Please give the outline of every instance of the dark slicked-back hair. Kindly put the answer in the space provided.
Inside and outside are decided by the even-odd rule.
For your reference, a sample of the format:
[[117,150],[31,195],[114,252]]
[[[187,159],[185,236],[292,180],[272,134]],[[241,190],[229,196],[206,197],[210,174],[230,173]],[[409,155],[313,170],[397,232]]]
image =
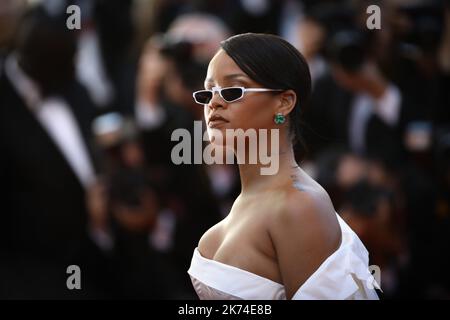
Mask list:
[[293,90],[296,94],[297,98],[296,105],[289,115],[290,132],[294,142],[299,142],[303,144],[301,129],[301,118],[310,96],[311,90],[311,78],[309,68],[305,59],[299,51],[288,42],[279,36],[267,34],[246,33],[233,36],[221,42],[221,47],[234,61],[240,68],[245,73],[253,80],[267,88]]

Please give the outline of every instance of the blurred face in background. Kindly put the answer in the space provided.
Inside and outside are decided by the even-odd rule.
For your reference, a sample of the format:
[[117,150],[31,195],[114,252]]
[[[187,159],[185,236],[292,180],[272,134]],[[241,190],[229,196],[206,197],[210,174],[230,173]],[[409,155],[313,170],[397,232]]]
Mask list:
[[50,16],[43,10],[28,13],[20,25],[17,38],[17,48],[19,64],[26,74],[38,83],[41,93],[44,97],[49,95],[61,93],[70,82],[74,81],[75,77],[75,68],[76,38],[75,33],[66,28],[64,17],[56,17]]
[[20,18],[22,14],[25,9],[25,0],[1,0],[0,3],[0,48],[2,48],[10,46],[17,28]]
[[189,13],[180,16],[172,23],[167,32],[167,35],[174,39],[178,39],[178,41],[186,41],[193,44],[193,56],[200,61],[209,61],[215,54],[220,47],[220,42],[229,37],[230,33],[226,25],[218,18],[212,15],[197,13]]
[[156,43],[155,43],[154,39],[150,39],[144,49],[139,62],[139,66],[137,84],[137,92],[138,98],[146,101],[155,103],[159,98],[159,93],[163,80],[164,76],[167,71],[168,65],[167,59],[162,55],[160,53]]
[[298,33],[299,51],[303,54],[305,58],[309,61],[315,57],[319,53],[322,48],[326,33],[324,27],[314,20],[306,18],[300,21],[298,25]]

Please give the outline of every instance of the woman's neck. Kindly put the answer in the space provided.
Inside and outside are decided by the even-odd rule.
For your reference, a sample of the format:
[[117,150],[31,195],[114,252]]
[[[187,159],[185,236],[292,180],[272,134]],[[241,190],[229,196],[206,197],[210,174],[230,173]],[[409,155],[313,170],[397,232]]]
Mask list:
[[[255,164],[243,163],[245,164],[239,164],[239,168],[241,184],[241,194],[251,194],[270,189],[279,185],[285,184],[292,180],[292,175],[295,174],[295,169],[299,167],[295,159],[292,143],[290,141],[285,143],[280,143],[279,150],[270,153],[271,158],[277,157],[278,164],[278,170],[274,173],[276,174],[268,175],[261,174],[261,169],[268,166],[263,164],[259,161]],[[280,139],[281,142],[286,139]]]

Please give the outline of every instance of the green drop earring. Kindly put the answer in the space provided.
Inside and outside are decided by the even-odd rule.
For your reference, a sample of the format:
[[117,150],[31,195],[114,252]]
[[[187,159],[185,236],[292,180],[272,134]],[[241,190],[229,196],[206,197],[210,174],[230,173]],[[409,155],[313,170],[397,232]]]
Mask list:
[[280,113],[278,113],[274,116],[274,120],[275,124],[282,124],[284,123],[286,119],[284,115]]

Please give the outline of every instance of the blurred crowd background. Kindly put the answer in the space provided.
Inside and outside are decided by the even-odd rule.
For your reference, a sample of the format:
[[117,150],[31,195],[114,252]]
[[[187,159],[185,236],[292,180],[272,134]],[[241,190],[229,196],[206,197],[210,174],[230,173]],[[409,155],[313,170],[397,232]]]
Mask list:
[[[202,120],[203,108],[193,102],[192,91],[202,89],[208,63],[223,39],[242,32],[262,32],[280,35],[297,47],[308,60],[313,80],[313,94],[303,115],[303,144],[296,147],[299,164],[329,192],[336,209],[360,237],[370,252],[370,264],[379,265],[384,299],[450,299],[450,163],[450,2],[427,0],[358,1],[278,0],[107,0],[52,1],[0,0],[0,182],[2,186],[0,209],[0,298],[75,298],[190,299],[196,297],[186,272],[194,249],[202,233],[225,216],[240,189],[236,165],[174,165],[171,160],[171,134],[176,127],[193,131],[194,120]],[[66,267],[73,264],[80,266],[82,290],[68,290]],[[374,4],[381,8],[381,29],[367,29],[367,6]],[[74,4],[81,9],[81,29],[67,29],[67,6]]]

